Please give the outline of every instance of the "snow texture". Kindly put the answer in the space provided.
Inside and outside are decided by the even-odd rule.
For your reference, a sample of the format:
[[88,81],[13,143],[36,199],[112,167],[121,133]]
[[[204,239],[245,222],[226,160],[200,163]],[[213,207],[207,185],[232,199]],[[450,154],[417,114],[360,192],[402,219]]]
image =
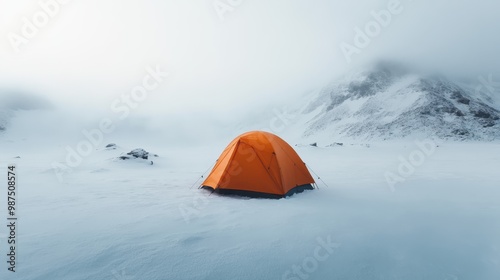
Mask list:
[[[279,200],[224,197],[191,186],[213,164],[221,150],[220,146],[175,147],[155,146],[149,147],[167,156],[157,158],[154,165],[139,164],[134,161],[114,161],[120,150],[98,149],[79,166],[63,176],[65,181],[59,182],[49,164],[58,152],[57,148],[48,146],[35,152],[22,150],[27,141],[1,142],[2,167],[15,162],[19,171],[19,220],[18,271],[14,274],[7,271],[5,263],[1,265],[0,278],[24,280],[177,279],[297,279],[285,274],[296,266],[309,268],[300,270],[310,279],[497,279],[500,275],[500,174],[500,143],[440,143],[435,152],[409,176],[391,189],[383,176],[387,171],[398,174],[399,156],[407,157],[419,147],[410,142],[372,143],[369,147],[347,143],[333,147],[295,147],[299,154],[327,185],[318,180],[319,188]],[[323,261],[309,264],[320,241],[329,239],[336,245]],[[4,226],[0,230],[2,253],[6,250],[6,230]],[[5,200],[6,191],[0,191],[0,199]]]
[[[424,77],[399,68],[379,65],[372,70],[349,76],[324,89],[289,113],[280,135],[291,144],[313,172],[320,188],[277,200],[221,196],[196,188],[232,137],[220,137],[219,141],[208,142],[201,137],[196,141],[167,143],[159,131],[125,129],[124,133],[110,134],[79,163],[65,171],[60,181],[53,167],[54,162],[65,163],[69,147],[75,147],[82,139],[81,126],[75,126],[69,117],[56,111],[17,110],[10,105],[0,116],[0,158],[0,173],[5,173],[7,164],[16,164],[18,171],[18,237],[16,274],[6,270],[7,227],[0,225],[0,279],[27,280],[239,279],[451,280],[468,279],[487,280],[500,279],[500,173],[499,110],[460,86],[441,77]],[[5,177],[0,179],[0,201],[6,201]],[[0,217],[6,217],[4,204],[0,204]],[[119,156],[127,156],[130,160],[120,160]],[[145,150],[159,152],[159,157]]]
[[304,128],[293,127],[290,129],[303,131],[303,136],[313,139],[317,136],[334,140],[340,138],[368,140],[378,140],[423,137],[432,137],[440,139],[465,140],[491,140],[500,139],[500,111],[491,103],[486,102],[474,91],[461,86],[441,76],[420,75],[390,63],[379,63],[371,68],[348,75],[342,80],[338,80],[322,90],[302,109],[299,123],[304,123]]

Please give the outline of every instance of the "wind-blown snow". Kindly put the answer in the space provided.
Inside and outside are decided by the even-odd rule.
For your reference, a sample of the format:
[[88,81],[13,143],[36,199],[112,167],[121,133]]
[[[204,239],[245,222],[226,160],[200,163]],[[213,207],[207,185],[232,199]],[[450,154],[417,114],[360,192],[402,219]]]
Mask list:
[[[447,80],[420,76],[392,69],[357,73],[318,92],[287,114],[273,115],[275,122],[254,124],[277,133],[290,143],[315,174],[319,188],[279,200],[219,196],[197,188],[201,175],[206,174],[224,148],[233,139],[225,136],[207,141],[201,133],[193,132],[194,139],[179,138],[169,126],[160,131],[122,123],[115,133],[105,135],[104,139],[81,163],[64,173],[60,182],[52,168],[53,162],[64,163],[68,147],[74,148],[82,139],[81,128],[92,128],[58,111],[40,111],[11,106],[0,115],[0,156],[0,175],[8,164],[16,163],[19,175],[17,273],[8,272],[6,262],[0,263],[0,279],[28,280],[221,279],[341,279],[417,280],[500,279],[500,151],[498,110],[470,92]],[[426,155],[410,138],[435,142],[432,153]],[[6,259],[6,228],[0,220],[0,254]],[[6,201],[5,177],[0,177],[0,201]],[[414,161],[419,152],[423,157],[421,163],[412,165],[409,173],[405,162]],[[0,203],[0,217],[5,217],[5,205]],[[400,178],[388,182],[388,174]],[[315,141],[319,147],[308,146]],[[106,148],[107,143],[117,144]]]
[[[22,148],[37,140],[22,141],[9,134],[0,140],[1,166],[16,163],[19,171],[19,236],[17,273],[7,272],[6,263],[0,264],[0,278],[25,280],[140,279],[302,279],[296,275],[282,278],[295,265],[300,266],[314,255],[319,240],[331,239],[338,246],[310,272],[301,271],[310,279],[497,279],[500,275],[500,173],[500,143],[440,143],[435,152],[410,176],[391,190],[383,175],[388,171],[397,173],[400,155],[406,157],[418,147],[410,142],[374,142],[368,147],[346,143],[341,147],[295,147],[300,156],[326,183],[328,187],[318,180],[319,188],[279,200],[222,197],[191,186],[213,163],[230,139],[221,139],[220,145],[182,147],[170,147],[159,144],[142,147],[158,154],[154,165],[115,159],[123,152],[141,146],[141,137],[127,140],[138,143],[133,147],[124,147],[117,141],[118,149],[111,150],[101,146],[59,182],[50,167],[52,161],[60,158],[61,148],[47,143],[33,151]],[[5,253],[5,227],[1,227],[0,252]],[[6,188],[0,191],[0,199],[5,202]],[[294,144],[295,139],[284,139]]]

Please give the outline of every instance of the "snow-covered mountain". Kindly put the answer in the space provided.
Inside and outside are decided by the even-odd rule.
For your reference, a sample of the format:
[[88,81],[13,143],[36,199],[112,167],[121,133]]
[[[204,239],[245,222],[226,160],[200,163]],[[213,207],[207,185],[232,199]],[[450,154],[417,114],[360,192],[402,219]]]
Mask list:
[[379,63],[369,69],[348,75],[344,79],[333,82],[322,90],[299,110],[300,120],[297,125],[301,126],[302,136],[309,138],[333,139],[346,138],[369,140],[374,139],[395,139],[411,137],[428,137],[457,140],[489,140],[500,139],[500,111],[494,107],[494,103],[490,102],[475,91],[459,85],[444,77],[435,75],[423,75],[391,63]]
[[0,107],[0,132],[4,131],[12,115],[12,111],[9,109]]
[[48,100],[41,96],[23,93],[14,91],[0,90],[0,132],[6,130],[7,126],[10,121],[10,119],[14,116],[16,111],[23,110],[31,110],[48,109],[54,107]]

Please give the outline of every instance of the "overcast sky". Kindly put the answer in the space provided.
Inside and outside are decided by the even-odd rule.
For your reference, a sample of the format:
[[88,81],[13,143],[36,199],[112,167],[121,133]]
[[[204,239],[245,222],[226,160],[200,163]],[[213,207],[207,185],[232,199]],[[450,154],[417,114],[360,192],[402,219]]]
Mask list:
[[[368,61],[382,58],[408,62],[449,74],[475,77],[489,73],[500,73],[500,35],[500,0],[467,1],[463,0],[402,0],[386,26],[379,25],[381,29],[360,52],[352,55],[349,64],[340,47],[342,43],[354,45],[355,27],[363,29],[374,20],[372,13],[387,9],[392,1],[288,0],[256,1],[244,0],[224,13],[215,11],[213,0],[70,0],[60,6],[45,26],[40,27],[36,34],[19,45],[20,52],[16,52],[11,42],[14,34],[21,36],[25,17],[31,22],[43,10],[39,3],[50,0],[0,0],[0,88],[19,88],[45,95],[55,100],[63,100],[75,105],[108,108],[112,101],[141,84],[146,72],[146,67],[159,65],[171,74],[144,102],[143,108],[150,110],[222,112],[249,110],[256,105],[278,102],[285,97],[293,97],[318,88],[336,76],[353,68],[361,67]],[[220,0],[222,9],[237,0]]]

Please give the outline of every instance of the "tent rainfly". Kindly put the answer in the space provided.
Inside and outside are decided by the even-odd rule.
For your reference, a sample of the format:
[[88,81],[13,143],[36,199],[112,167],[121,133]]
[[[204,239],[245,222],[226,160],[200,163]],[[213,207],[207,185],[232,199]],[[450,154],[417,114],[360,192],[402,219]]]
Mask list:
[[313,188],[315,183],[305,164],[291,146],[279,137],[271,133],[260,131],[252,131],[243,134],[234,139],[225,149],[220,156],[211,172],[200,187],[212,190],[221,194],[233,194],[254,197],[281,198]]

